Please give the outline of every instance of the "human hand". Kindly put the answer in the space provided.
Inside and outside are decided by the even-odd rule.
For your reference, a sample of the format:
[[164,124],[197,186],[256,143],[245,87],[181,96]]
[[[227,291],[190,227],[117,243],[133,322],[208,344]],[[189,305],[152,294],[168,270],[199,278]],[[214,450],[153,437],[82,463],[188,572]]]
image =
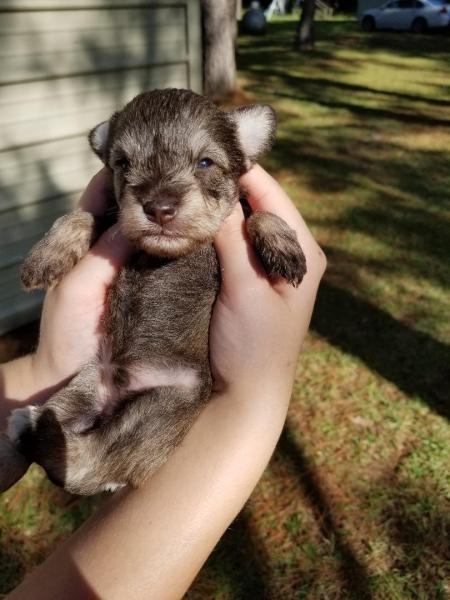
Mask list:
[[[98,347],[100,336],[100,320],[104,311],[107,292],[117,273],[132,252],[132,246],[120,233],[116,224],[103,234],[87,254],[58,285],[48,291],[45,298],[42,315],[38,348],[32,359],[32,367],[41,388],[49,388],[63,382],[75,374],[95,353]],[[82,208],[98,217],[105,213],[107,202],[107,191],[110,175],[105,167],[91,179],[78,204]]]
[[[152,478],[140,488],[119,493],[95,515],[56,553],[18,588],[11,598],[61,597],[70,590],[69,597],[78,598],[89,588],[89,594],[104,598],[144,598],[172,599],[183,597],[197,572],[241,508],[259,479],[273,451],[285,419],[297,355],[307,330],[318,285],[325,268],[324,256],[293,205],[275,181],[259,167],[255,167],[241,179],[250,192],[250,203],[254,210],[269,210],[283,218],[295,229],[307,260],[308,272],[298,290],[281,281],[272,283],[267,280],[245,236],[243,215],[239,207],[224,223],[215,241],[222,270],[222,287],[214,309],[211,327],[211,360],[215,378],[227,388],[207,404],[182,442]],[[111,577],[110,572],[119,573],[119,577]]]
[[[257,164],[241,178],[241,184],[248,190],[248,201],[253,211],[269,211],[284,219],[296,232],[306,258],[307,273],[299,287],[294,288],[283,280],[269,281],[246,235],[244,218],[239,203],[233,213],[223,224],[215,240],[215,245],[221,266],[222,280],[221,289],[213,311],[210,340],[210,356],[214,379],[219,390],[231,387],[243,392],[260,388],[265,393],[272,391],[280,397],[280,393],[290,396],[298,354],[307,332],[319,283],[325,269],[326,261],[323,253],[292,202],[274,179]],[[246,397],[244,392],[237,397]]]

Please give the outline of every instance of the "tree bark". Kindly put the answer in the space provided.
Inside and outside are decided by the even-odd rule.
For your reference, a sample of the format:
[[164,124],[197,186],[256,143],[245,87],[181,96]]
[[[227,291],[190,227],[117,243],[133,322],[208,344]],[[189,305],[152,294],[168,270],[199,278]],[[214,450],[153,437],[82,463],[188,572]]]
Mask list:
[[236,67],[235,54],[235,44],[237,32],[236,7],[236,0],[201,0],[203,33],[203,59],[204,93],[215,99],[220,99],[232,94],[235,90]]
[[300,19],[296,29],[295,44],[296,48],[300,50],[311,50],[314,45],[314,18],[316,6],[315,0],[303,0],[303,5]]

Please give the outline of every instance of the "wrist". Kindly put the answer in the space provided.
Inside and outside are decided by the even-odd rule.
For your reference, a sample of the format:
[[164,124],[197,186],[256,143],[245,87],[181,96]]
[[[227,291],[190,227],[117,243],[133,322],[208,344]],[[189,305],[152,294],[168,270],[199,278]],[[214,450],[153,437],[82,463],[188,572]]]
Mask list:
[[270,380],[240,381],[215,390],[212,397],[214,404],[223,407],[223,411],[230,413],[233,419],[244,421],[248,420],[252,422],[267,422],[269,426],[277,421],[284,422],[292,393],[292,381]]
[[65,385],[73,375],[68,376],[60,371],[53,361],[40,353],[39,349],[33,354],[29,355],[28,373],[29,381],[29,388],[31,392],[33,402],[39,402],[47,400],[53,393]]
[[31,403],[44,401],[67,381],[57,376],[51,369],[45,368],[38,358],[36,354],[29,354],[0,366],[0,371],[3,389],[2,393],[4,401]]
[[231,402],[246,403],[252,405],[260,399],[265,399],[265,402],[272,402],[288,404],[291,396],[295,377],[296,365],[296,361],[287,361],[284,365],[274,363],[266,368],[247,368],[244,372],[240,371],[236,368],[232,369],[233,375],[228,377],[228,373],[214,372],[214,393],[219,396],[224,394]]

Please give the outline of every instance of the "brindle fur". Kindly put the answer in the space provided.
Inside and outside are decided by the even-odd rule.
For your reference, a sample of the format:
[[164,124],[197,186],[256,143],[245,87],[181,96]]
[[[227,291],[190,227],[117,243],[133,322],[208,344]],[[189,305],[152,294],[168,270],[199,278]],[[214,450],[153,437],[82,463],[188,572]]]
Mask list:
[[[212,240],[221,223],[239,199],[238,179],[271,143],[275,132],[275,117],[271,108],[257,105],[225,113],[203,97],[186,90],[157,90],[137,96],[123,109],[90,133],[91,146],[112,172],[119,225],[123,233],[134,242],[137,252],[112,285],[102,325],[103,334],[98,355],[64,388],[50,398],[44,406],[15,410],[10,420],[10,438],[25,457],[42,465],[51,479],[75,494],[90,494],[118,485],[138,486],[163,463],[188,430],[211,395],[212,383],[208,354],[209,321],[220,283],[220,271]],[[89,249],[103,225],[78,209],[58,220],[43,240],[34,247],[23,265],[22,279],[26,288],[47,287],[58,282]],[[248,219],[248,234],[270,277],[281,276],[298,286],[306,270],[305,260],[295,234],[282,219],[268,213],[256,213]],[[177,211],[175,217],[164,225],[146,217],[156,209]],[[135,374],[155,374],[156,384],[140,389],[133,385]],[[255,120],[257,144],[245,132],[241,119]],[[197,163],[205,156],[213,160],[210,167],[200,168]],[[168,383],[157,380],[167,374],[181,374]],[[10,471],[2,488],[12,485]]]

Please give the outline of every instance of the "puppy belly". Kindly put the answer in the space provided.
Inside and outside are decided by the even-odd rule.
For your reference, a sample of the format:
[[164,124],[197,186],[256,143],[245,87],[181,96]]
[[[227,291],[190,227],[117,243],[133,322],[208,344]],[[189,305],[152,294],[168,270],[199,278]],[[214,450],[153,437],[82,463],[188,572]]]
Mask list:
[[197,370],[189,367],[171,366],[171,367],[155,365],[150,363],[135,365],[122,370],[122,378],[127,382],[119,385],[115,376],[117,369],[113,364],[101,363],[96,386],[95,401],[98,413],[107,416],[112,414],[120,402],[131,393],[133,394],[157,387],[167,387],[194,388],[200,383],[200,376]]
[[145,389],[170,386],[175,387],[194,388],[199,382],[199,373],[195,369],[187,367],[159,367],[152,365],[139,365],[128,369],[129,381],[126,391],[134,392],[138,392]]

